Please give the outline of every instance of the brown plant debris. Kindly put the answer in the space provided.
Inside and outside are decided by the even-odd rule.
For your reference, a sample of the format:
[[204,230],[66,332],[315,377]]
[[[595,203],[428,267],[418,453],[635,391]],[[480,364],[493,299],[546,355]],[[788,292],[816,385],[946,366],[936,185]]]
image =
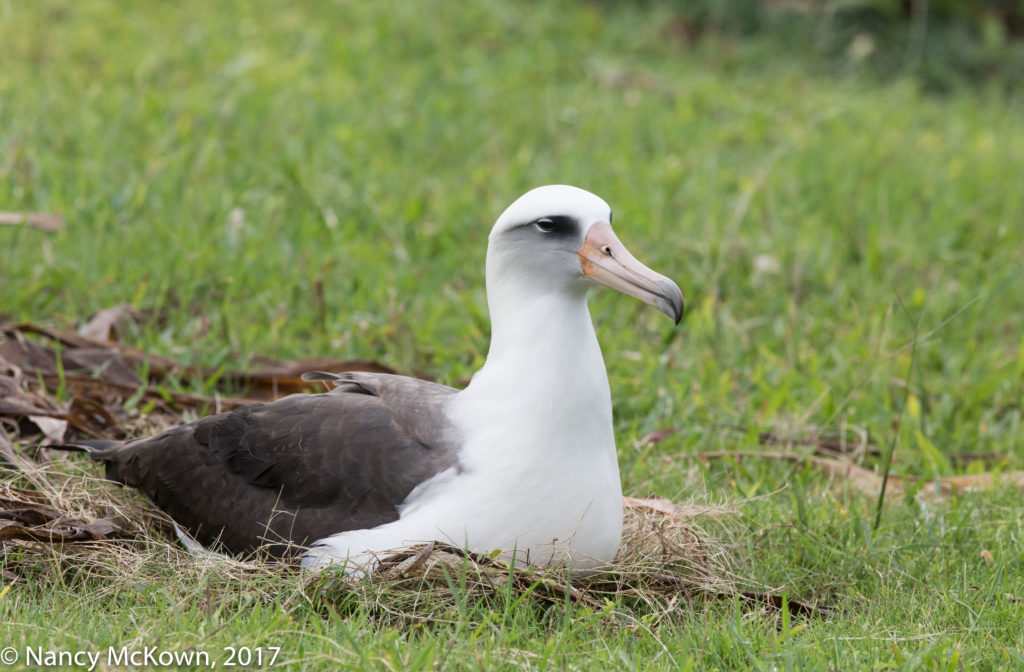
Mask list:
[[120,521],[114,517],[104,517],[87,522],[80,519],[67,517],[66,514],[51,506],[31,502],[31,491],[15,490],[16,498],[0,497],[0,543],[10,540],[20,540],[54,542],[64,542],[107,539],[117,535],[122,529]]
[[[93,438],[122,438],[131,434],[138,416],[129,409],[137,404],[151,405],[158,424],[161,416],[177,419],[186,411],[202,414],[232,409],[249,402],[273,400],[289,394],[319,390],[318,386],[301,380],[301,374],[312,369],[332,372],[351,371],[395,372],[388,366],[369,360],[342,360],[316,359],[286,362],[257,357],[258,368],[250,371],[229,371],[181,365],[175,361],[117,342],[117,325],[136,313],[123,305],[101,311],[78,332],[60,330],[29,324],[0,325],[0,418],[6,418],[25,437],[41,433],[51,442],[61,442],[69,427]],[[215,381],[216,396],[199,395],[167,390],[165,383],[180,379]],[[147,380],[143,380],[137,371],[146,371]],[[60,391],[60,401],[49,391]],[[244,396],[237,396],[237,390],[245,390]]]
[[44,231],[53,232],[60,230],[64,225],[64,219],[60,214],[48,212],[22,212],[0,211],[0,225],[10,225],[14,226],[23,225],[36,228]]
[[[772,459],[812,465],[824,472],[830,479],[847,484],[851,489],[870,497],[877,497],[882,489],[883,477],[881,473],[862,467],[845,457],[824,457],[819,455],[784,452],[760,451],[714,451],[697,454],[701,460],[729,458],[740,459]],[[1024,471],[998,471],[978,474],[944,476],[932,478],[905,476],[890,474],[886,490],[886,498],[905,496],[909,484],[920,484],[919,495],[926,497],[945,497],[993,487],[998,484],[1006,484],[1024,491]]]

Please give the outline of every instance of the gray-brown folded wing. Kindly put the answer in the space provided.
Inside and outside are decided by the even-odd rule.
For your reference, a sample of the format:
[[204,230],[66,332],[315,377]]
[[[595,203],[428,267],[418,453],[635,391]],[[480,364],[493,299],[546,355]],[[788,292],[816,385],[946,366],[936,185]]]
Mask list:
[[457,467],[457,441],[445,419],[445,407],[456,389],[420,380],[383,374],[353,373],[332,376],[339,388],[323,394],[290,396],[272,403],[247,405],[231,412],[211,416],[149,438],[92,451],[93,457],[107,462],[107,477],[139,489],[205,546],[219,541],[230,553],[242,554],[264,547],[275,556],[285,553],[290,543],[304,547],[321,538],[347,530],[371,528],[398,519],[398,507],[419,483],[450,467]]

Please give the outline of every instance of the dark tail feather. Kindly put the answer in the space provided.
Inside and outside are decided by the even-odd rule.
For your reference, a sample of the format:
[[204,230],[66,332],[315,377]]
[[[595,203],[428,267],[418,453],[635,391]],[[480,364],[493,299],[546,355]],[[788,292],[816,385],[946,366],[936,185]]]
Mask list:
[[87,453],[95,459],[101,459],[100,455],[108,449],[115,448],[124,442],[113,440],[83,440],[71,443],[50,445],[48,448],[60,450],[83,452]]
[[85,452],[94,460],[105,462],[105,478],[118,483],[124,483],[119,472],[116,460],[111,459],[116,453],[117,449],[126,442],[113,440],[83,440],[70,443],[48,446],[59,450]]

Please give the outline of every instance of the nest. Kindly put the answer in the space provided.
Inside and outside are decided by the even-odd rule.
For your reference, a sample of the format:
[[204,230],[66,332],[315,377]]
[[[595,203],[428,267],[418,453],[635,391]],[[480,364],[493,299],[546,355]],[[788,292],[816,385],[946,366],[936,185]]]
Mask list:
[[268,560],[239,560],[212,553],[191,551],[175,540],[172,521],[145,499],[96,475],[96,465],[71,456],[34,460],[14,451],[8,442],[0,451],[8,463],[0,487],[0,569],[7,580],[44,580],[49,574],[66,583],[69,573],[93,587],[158,583],[186,586],[203,582],[245,583],[250,587],[265,586],[268,598],[280,588],[280,576],[299,575],[300,590],[293,598],[336,607],[355,597],[383,620],[452,620],[466,600],[529,600],[541,604],[571,600],[604,610],[610,598],[644,610],[668,611],[699,596],[733,593],[736,585],[726,545],[704,528],[729,518],[729,512],[719,507],[689,505],[683,508],[663,498],[625,499],[623,540],[615,563],[588,576],[573,576],[568,569],[513,566],[499,558],[476,555],[438,541],[387,554],[370,575],[357,579],[330,572],[304,573],[294,565]]

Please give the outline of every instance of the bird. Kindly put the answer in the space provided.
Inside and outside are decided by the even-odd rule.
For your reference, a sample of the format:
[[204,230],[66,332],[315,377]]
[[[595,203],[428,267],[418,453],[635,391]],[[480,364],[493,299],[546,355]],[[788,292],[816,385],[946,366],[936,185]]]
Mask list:
[[541,567],[564,563],[583,573],[613,562],[622,537],[622,497],[608,376],[586,299],[591,286],[604,285],[646,302],[679,324],[685,303],[678,284],[638,262],[612,230],[612,208],[600,197],[571,185],[548,185],[532,189],[506,207],[488,237],[485,271],[491,338],[485,362],[463,390],[411,377],[371,372],[308,372],[305,380],[330,383],[329,391],[291,395],[269,403],[253,403],[132,441],[86,440],[69,445],[105,465],[105,478],[141,491],[199,544],[236,556],[293,558],[307,569],[366,574],[383,558],[420,543],[442,542],[470,551]]

